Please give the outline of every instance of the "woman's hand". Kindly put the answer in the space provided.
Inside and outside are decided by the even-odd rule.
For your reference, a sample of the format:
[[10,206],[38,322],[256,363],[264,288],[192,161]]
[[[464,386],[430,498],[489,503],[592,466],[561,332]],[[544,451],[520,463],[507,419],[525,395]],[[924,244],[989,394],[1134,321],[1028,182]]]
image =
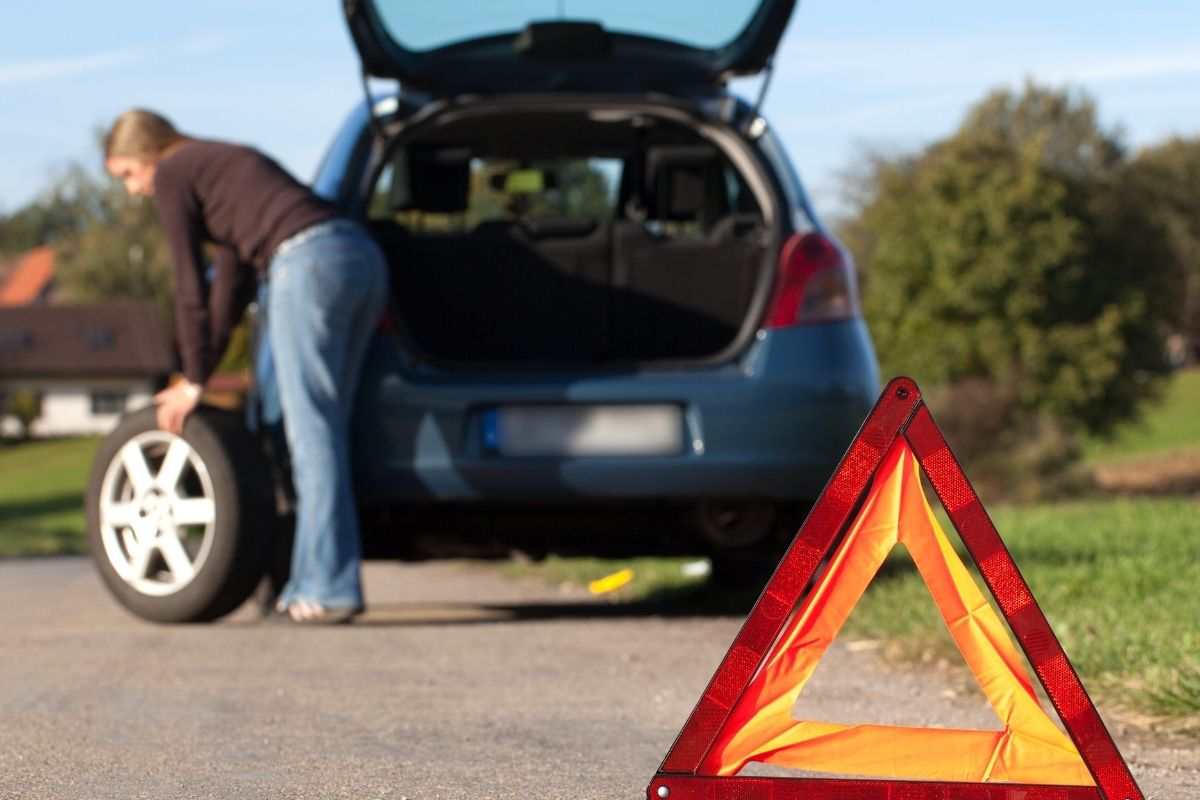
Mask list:
[[163,430],[177,435],[181,434],[186,417],[192,412],[198,403],[201,392],[201,386],[185,381],[180,381],[174,385],[156,394],[154,399],[156,406],[156,420],[159,427]]

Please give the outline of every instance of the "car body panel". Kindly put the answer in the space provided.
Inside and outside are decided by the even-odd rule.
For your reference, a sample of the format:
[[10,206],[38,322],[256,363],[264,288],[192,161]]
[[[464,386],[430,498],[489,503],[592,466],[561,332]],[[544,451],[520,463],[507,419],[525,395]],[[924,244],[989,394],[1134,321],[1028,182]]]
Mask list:
[[[526,374],[459,375],[424,370],[405,353],[397,336],[379,336],[373,344],[360,383],[353,448],[358,488],[363,502],[379,504],[448,501],[542,502],[580,498],[754,496],[793,500],[814,498],[878,395],[878,378],[870,339],[861,319],[761,332],[752,346],[736,361],[707,368],[578,375]],[[686,451],[676,456],[599,456],[568,458],[502,456],[487,446],[486,412],[503,405],[676,403],[684,409]]]

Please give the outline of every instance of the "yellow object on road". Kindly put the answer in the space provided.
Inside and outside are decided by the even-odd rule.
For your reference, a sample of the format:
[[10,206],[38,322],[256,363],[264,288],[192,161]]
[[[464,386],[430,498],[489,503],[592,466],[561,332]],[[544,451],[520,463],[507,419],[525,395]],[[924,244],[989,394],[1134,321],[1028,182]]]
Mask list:
[[598,595],[612,592],[624,586],[632,581],[634,577],[634,571],[629,568],[625,568],[593,581],[589,582],[588,589],[591,594]]

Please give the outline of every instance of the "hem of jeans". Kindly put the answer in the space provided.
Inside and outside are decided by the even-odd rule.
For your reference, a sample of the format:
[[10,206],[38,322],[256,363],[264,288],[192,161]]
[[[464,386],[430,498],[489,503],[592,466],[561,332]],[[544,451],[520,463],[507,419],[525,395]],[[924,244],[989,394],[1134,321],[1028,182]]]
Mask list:
[[352,598],[338,597],[327,599],[322,599],[300,593],[288,594],[280,595],[279,604],[286,607],[299,602],[304,602],[319,605],[326,610],[333,611],[364,608],[364,603],[361,596],[356,599]]

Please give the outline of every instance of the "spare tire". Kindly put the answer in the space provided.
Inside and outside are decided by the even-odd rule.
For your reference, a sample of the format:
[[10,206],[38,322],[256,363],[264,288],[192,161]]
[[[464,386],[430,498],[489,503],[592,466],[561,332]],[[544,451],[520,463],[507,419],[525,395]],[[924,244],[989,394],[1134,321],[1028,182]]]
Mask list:
[[92,558],[105,585],[120,604],[139,617],[159,623],[207,622],[231,612],[247,599],[266,570],[266,560],[275,526],[269,473],[260,449],[237,413],[201,406],[189,416],[180,437],[157,428],[153,407],[128,414],[100,445],[91,472],[85,501],[88,541]]

